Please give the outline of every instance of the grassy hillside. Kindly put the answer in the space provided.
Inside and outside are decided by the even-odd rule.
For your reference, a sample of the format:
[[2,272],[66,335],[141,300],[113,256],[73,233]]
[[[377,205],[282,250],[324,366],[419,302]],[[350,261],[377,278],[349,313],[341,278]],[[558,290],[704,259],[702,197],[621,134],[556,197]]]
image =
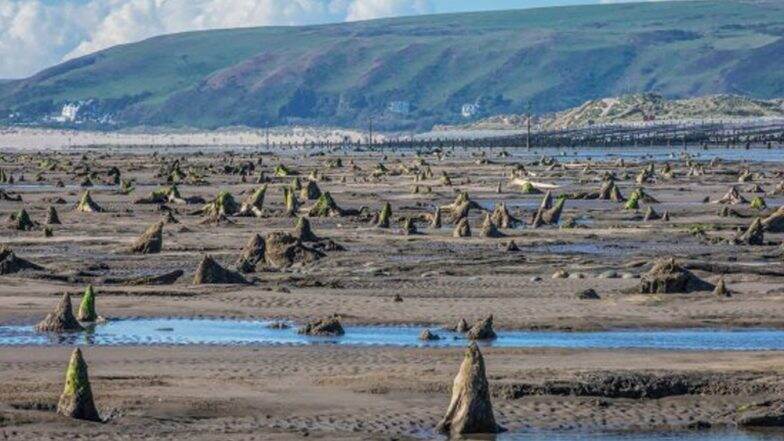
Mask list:
[[[529,102],[535,112],[551,112],[573,107],[591,99],[637,92],[655,92],[671,98],[727,93],[766,98],[784,96],[784,2],[769,0],[711,0],[570,7],[403,18],[321,26],[257,28],[199,32],[165,36],[130,45],[119,46],[56,66],[27,79],[0,84],[0,122],[42,122],[69,102],[81,102],[80,119],[112,121],[118,125],[185,125],[210,128],[238,124],[261,126],[291,122],[364,126],[372,114],[381,128],[427,128],[434,124],[464,122],[460,112],[463,104],[479,103],[475,119],[495,113],[524,113]],[[410,112],[406,115],[385,110],[393,100],[410,103]]]

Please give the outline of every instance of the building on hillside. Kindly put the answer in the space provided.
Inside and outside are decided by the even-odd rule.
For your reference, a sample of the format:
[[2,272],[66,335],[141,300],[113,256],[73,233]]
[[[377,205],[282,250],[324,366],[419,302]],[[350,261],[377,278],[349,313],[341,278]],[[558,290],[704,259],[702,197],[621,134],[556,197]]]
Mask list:
[[409,114],[411,110],[410,102],[406,101],[393,101],[388,103],[387,110],[393,113],[405,115]]
[[77,103],[68,103],[63,106],[60,115],[54,118],[57,122],[75,122],[81,105]]
[[470,103],[468,104],[464,104],[462,107],[461,111],[461,115],[465,118],[471,118],[475,116],[479,111],[479,105],[475,103]]

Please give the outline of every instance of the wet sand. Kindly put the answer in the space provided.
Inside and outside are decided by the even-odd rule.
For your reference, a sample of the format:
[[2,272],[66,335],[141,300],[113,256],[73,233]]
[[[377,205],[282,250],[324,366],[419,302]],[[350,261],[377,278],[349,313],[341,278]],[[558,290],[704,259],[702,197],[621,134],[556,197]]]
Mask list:
[[[504,158],[489,150],[483,161],[476,151],[458,151],[442,159],[424,154],[434,177],[415,182],[414,155],[367,153],[311,155],[203,155],[163,156],[87,153],[10,154],[3,155],[0,169],[26,182],[0,188],[23,197],[23,202],[0,201],[0,219],[24,207],[34,221],[43,222],[50,197],[62,197],[66,204],[55,204],[62,222],[48,239],[39,231],[3,230],[0,243],[47,270],[0,276],[0,324],[34,324],[50,311],[64,290],[73,293],[75,304],[86,283],[96,284],[99,315],[115,318],[172,316],[277,319],[303,322],[337,313],[345,324],[399,324],[448,327],[464,317],[471,322],[493,313],[496,329],[596,330],[621,328],[758,327],[784,328],[784,294],[780,276],[759,274],[759,269],[780,270],[782,234],[766,234],[763,247],[712,242],[690,232],[701,226],[710,238],[730,239],[757,216],[769,214],[784,201],[784,195],[763,195],[770,208],[760,211],[745,205],[732,206],[742,217],[718,217],[719,204],[701,202],[705,196],[718,201],[733,184],[751,201],[750,187],[757,183],[771,193],[783,179],[776,162],[701,162],[706,174],[689,177],[685,159],[671,159],[675,177],[657,176],[643,188],[661,202],[652,205],[659,214],[669,210],[671,221],[642,221],[643,210],[622,210],[622,204],[596,200],[567,200],[562,219],[576,218],[577,228],[503,228],[504,238],[478,238],[484,212],[472,209],[469,219],[475,237],[454,239],[448,214],[440,230],[418,222],[419,235],[403,235],[402,218],[423,215],[452,202],[458,189],[488,208],[505,201],[512,215],[529,223],[542,195],[524,195],[508,179],[515,163],[523,163],[531,181],[557,185],[554,194],[599,190],[604,172],[615,171],[622,194],[629,197],[644,161],[596,161],[585,170],[586,159],[562,158],[557,169],[536,162],[537,156]],[[69,434],[100,439],[302,439],[358,439],[427,438],[448,404],[450,384],[462,357],[462,350],[316,346],[308,347],[183,347],[145,346],[84,348],[99,409],[109,422],[101,425],[62,420],[54,412],[70,347],[4,347],[0,352],[0,383],[0,431],[13,439],[59,439]],[[725,353],[488,348],[484,350],[498,420],[512,430],[643,430],[731,424],[741,406],[780,396],[784,359],[779,352]],[[315,233],[345,246],[314,263],[252,273],[253,285],[192,286],[193,273],[205,252],[230,268],[251,235],[291,229],[295,219],[283,215],[282,190],[293,178],[274,178],[273,169],[279,162],[298,171],[303,184],[311,171],[319,170],[321,191],[329,191],[341,208],[377,212],[386,200],[393,206],[392,229],[374,228],[366,215],[310,219]],[[131,243],[163,214],[157,206],[132,203],[165,185],[158,167],[176,158],[205,172],[206,185],[177,184],[182,196],[212,199],[219,190],[229,190],[239,202],[261,185],[254,182],[262,170],[270,179],[263,218],[232,217],[229,225],[204,225],[201,216],[187,214],[201,206],[169,204],[180,223],[165,226],[163,253],[143,256],[126,252]],[[721,375],[724,387],[657,399],[559,395],[553,392],[519,396],[527,386],[609,372],[667,375]],[[709,262],[738,268],[724,277],[734,296],[719,299],[707,291],[684,294],[639,294],[637,286],[655,258],[673,256],[684,262]],[[68,163],[87,162],[102,180],[113,165],[135,181],[135,192],[125,196],[112,187],[93,187],[91,194],[107,213],[83,213],[72,210],[81,194],[80,178],[69,171]],[[172,285],[122,286],[104,281],[154,275],[180,269],[186,273]],[[261,158],[264,162],[245,179],[222,168]],[[40,160],[47,158],[64,165],[34,182]],[[576,293],[589,287],[597,290],[600,300],[579,300]],[[746,167],[756,174],[751,182],[738,183],[738,172]],[[715,283],[722,274],[694,270],[700,278]],[[501,245],[513,239],[522,251],[506,252]],[[381,161],[390,172],[374,178],[373,169]],[[328,160],[341,156],[342,168],[328,168]],[[453,186],[441,183],[441,172],[449,173]],[[551,278],[560,269],[571,274],[566,278]],[[74,187],[51,187],[58,179]],[[308,209],[314,201],[300,201]],[[348,167],[352,158],[359,170]]]

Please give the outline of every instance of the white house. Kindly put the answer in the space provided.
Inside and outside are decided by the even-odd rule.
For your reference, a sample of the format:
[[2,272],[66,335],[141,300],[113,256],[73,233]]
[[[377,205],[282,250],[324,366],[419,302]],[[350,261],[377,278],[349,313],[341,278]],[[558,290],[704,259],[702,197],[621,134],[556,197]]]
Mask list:
[[475,116],[478,112],[479,110],[479,105],[475,103],[471,103],[473,104],[464,104],[462,107],[461,113],[464,118],[471,118]]
[[53,118],[59,122],[74,122],[81,106],[79,103],[67,103],[62,108],[60,116]]
[[387,110],[393,113],[401,114],[405,115],[410,113],[411,107],[409,101],[392,101],[387,105]]

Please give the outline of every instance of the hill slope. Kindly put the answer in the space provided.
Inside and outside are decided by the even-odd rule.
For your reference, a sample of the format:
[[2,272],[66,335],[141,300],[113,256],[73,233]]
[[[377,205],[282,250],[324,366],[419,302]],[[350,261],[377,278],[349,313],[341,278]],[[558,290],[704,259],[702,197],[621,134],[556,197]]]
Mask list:
[[524,113],[529,102],[535,112],[551,112],[573,107],[591,99],[637,92],[655,92],[674,98],[730,92],[765,99],[784,95],[784,2],[773,0],[712,0],[570,7],[403,18],[321,26],[254,28],[199,32],[171,35],[113,48],[53,67],[27,79],[0,84],[0,123],[50,123],[66,103],[80,102],[78,118],[92,125],[184,125],[208,128],[231,125],[263,126],[288,122],[364,126],[370,114],[381,128],[426,128],[438,123],[457,123],[465,120],[461,113],[464,104],[479,104],[468,109],[472,119],[499,113]]

